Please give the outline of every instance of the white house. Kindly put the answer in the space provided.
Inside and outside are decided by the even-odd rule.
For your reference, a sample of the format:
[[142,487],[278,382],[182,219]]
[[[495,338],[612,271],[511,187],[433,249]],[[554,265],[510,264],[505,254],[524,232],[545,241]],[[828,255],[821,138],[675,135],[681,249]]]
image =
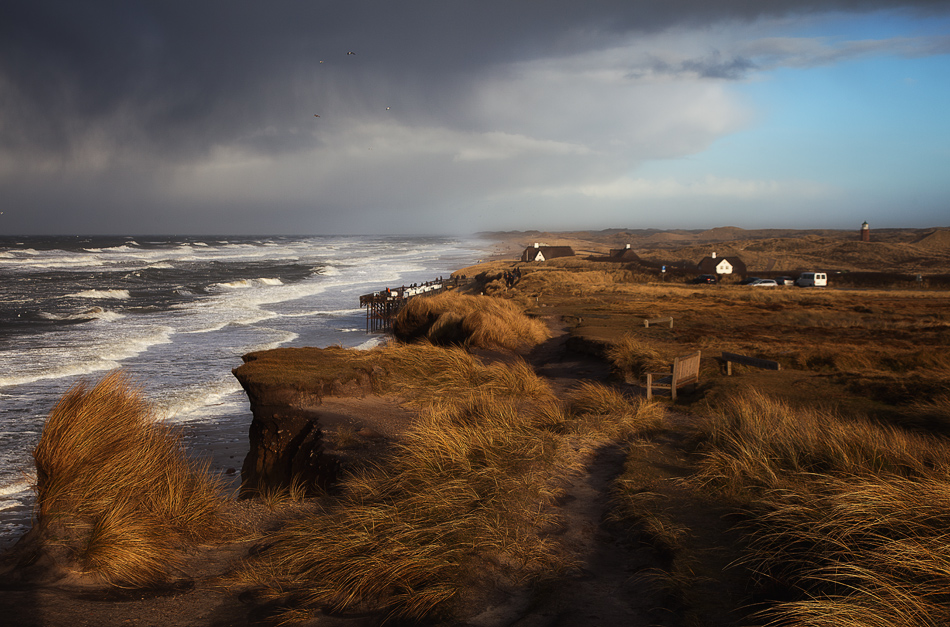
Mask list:
[[717,257],[717,253],[713,252],[710,257],[706,257],[697,264],[699,270],[704,273],[721,275],[724,274],[731,274],[735,273],[742,274],[746,274],[746,267],[743,261],[737,257]]

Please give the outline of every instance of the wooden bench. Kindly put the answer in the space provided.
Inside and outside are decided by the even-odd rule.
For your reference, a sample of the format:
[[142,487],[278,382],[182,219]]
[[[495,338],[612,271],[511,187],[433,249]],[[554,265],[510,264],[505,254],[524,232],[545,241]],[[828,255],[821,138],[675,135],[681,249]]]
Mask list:
[[644,327],[649,328],[651,324],[655,325],[662,324],[666,324],[671,330],[673,327],[673,317],[660,317],[662,318],[644,319],[643,322]]
[[701,353],[697,351],[696,353],[674,359],[671,373],[646,373],[646,392],[647,400],[651,400],[653,396],[653,388],[657,387],[671,390],[672,400],[676,401],[677,389],[683,386],[698,383]]
[[775,361],[750,357],[723,351],[721,359],[726,362],[726,372],[727,376],[732,376],[732,364],[734,363],[751,366],[763,369],[774,370],[781,370],[781,365]]

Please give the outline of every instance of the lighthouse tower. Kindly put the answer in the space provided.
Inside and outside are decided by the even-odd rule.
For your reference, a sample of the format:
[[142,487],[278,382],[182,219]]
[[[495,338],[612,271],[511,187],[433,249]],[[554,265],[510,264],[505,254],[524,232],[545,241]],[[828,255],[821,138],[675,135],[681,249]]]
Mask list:
[[868,223],[865,221],[862,225],[860,231],[860,241],[865,242],[870,242],[870,231]]

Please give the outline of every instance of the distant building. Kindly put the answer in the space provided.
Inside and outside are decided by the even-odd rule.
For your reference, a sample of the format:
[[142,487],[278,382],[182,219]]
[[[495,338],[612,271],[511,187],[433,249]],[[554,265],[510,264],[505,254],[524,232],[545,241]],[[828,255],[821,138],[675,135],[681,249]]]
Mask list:
[[861,227],[860,232],[860,241],[865,242],[870,242],[870,231],[868,223],[864,221]]
[[570,246],[548,246],[535,243],[533,247],[526,248],[520,260],[524,262],[542,262],[553,258],[573,256],[576,255]]
[[640,258],[631,248],[631,244],[627,244],[625,248],[617,249],[610,249],[607,261],[632,262],[639,262]]
[[746,265],[740,258],[735,256],[723,257],[718,257],[717,253],[713,252],[710,257],[703,258],[697,265],[698,270],[702,273],[707,274],[715,274],[719,275],[726,274],[738,274],[745,275],[747,271]]

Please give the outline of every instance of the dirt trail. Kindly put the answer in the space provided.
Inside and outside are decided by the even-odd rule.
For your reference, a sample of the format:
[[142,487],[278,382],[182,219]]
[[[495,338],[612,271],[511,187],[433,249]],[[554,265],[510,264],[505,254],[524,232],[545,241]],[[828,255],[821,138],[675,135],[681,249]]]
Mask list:
[[[528,627],[553,625],[654,626],[700,625],[724,627],[737,624],[743,603],[745,579],[740,571],[727,568],[736,555],[738,540],[723,506],[703,498],[681,480],[692,472],[687,448],[692,418],[670,411],[665,422],[672,428],[650,440],[627,447],[611,441],[579,454],[584,457],[581,469],[566,478],[568,487],[560,503],[563,533],[560,540],[575,553],[579,567],[557,582],[552,583],[534,603],[518,612],[517,602],[513,602],[506,613],[497,608],[490,614],[493,621],[475,620],[469,624]],[[635,485],[629,488],[653,495],[651,502],[658,515],[677,531],[681,542],[672,550],[658,549],[636,533],[619,529],[605,521],[610,508],[608,497],[626,462]],[[567,350],[567,326],[550,320],[553,337],[526,356],[538,374],[547,377],[557,392],[564,392],[584,380],[609,381],[611,367],[602,360]],[[644,394],[638,386],[620,384],[631,395]]]

